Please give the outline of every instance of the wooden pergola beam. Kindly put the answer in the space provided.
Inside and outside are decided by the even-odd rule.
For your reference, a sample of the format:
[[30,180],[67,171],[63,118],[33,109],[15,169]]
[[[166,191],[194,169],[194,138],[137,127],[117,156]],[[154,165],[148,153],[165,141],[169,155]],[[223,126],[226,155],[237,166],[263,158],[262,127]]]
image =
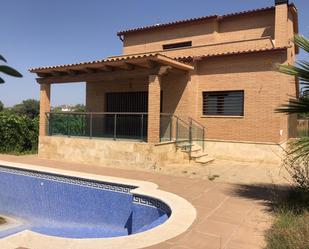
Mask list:
[[106,71],[110,72],[115,70],[115,67],[108,65],[104,65],[98,68],[97,69],[97,70],[102,71]]
[[87,73],[93,73],[97,72],[97,69],[88,67],[86,67],[86,68],[81,71],[83,71]]
[[131,63],[125,62],[123,66],[123,69],[128,70],[134,70],[135,69],[135,65]]

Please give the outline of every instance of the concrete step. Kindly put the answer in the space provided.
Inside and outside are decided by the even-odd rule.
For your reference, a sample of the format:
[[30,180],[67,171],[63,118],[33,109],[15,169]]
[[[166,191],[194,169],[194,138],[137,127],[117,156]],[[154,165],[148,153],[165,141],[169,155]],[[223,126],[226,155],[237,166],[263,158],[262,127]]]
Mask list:
[[203,157],[196,158],[195,162],[202,164],[207,164],[214,161],[215,159],[211,157],[207,156],[203,156]]
[[195,151],[191,153],[191,157],[193,158],[197,158],[195,159],[203,157],[208,156],[208,154],[203,152],[200,150],[196,151]]

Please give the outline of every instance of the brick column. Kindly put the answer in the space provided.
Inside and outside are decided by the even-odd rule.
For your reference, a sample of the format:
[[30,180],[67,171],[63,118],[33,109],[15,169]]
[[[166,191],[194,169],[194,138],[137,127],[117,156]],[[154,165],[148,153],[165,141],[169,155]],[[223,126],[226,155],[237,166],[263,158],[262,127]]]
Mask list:
[[46,132],[47,125],[46,112],[50,112],[50,95],[51,85],[49,84],[40,84],[40,111],[39,130],[39,135],[41,136],[45,136],[47,135]]
[[160,106],[161,98],[160,100],[161,86],[161,80],[159,75],[150,75],[149,77],[148,94],[148,143],[156,143],[160,142]]

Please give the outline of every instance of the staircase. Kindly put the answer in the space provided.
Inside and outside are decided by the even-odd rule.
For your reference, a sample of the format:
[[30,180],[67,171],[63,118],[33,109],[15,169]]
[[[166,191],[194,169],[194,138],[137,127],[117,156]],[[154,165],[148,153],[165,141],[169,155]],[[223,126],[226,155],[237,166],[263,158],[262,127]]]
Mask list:
[[213,160],[214,162],[214,158],[210,157],[207,153],[206,154],[200,146],[194,143],[191,144],[187,143],[188,144],[178,145],[177,144],[177,148],[181,149],[182,152],[187,154],[190,161],[192,161],[199,164],[204,165],[211,163]]
[[[161,120],[163,120],[164,125],[165,129],[160,129],[165,131],[161,133],[161,139],[163,136],[166,140],[166,135],[166,130],[169,130],[168,135],[170,141],[175,141],[176,148],[181,150],[182,152],[186,154],[190,162],[194,162],[203,165],[205,165],[215,160],[211,157],[205,152],[204,147],[205,127],[201,124],[195,120],[190,117],[186,119],[183,119],[175,115],[169,114],[162,114]],[[170,129],[166,129],[167,126]],[[174,132],[174,128],[176,128]]]

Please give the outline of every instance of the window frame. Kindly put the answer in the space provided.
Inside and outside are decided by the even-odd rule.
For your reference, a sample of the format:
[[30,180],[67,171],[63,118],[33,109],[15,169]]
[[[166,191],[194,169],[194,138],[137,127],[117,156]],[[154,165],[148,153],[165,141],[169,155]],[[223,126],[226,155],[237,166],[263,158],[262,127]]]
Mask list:
[[186,48],[192,47],[192,41],[183,41],[185,42],[180,42],[165,44],[162,45],[162,49],[165,50],[177,49]]
[[[244,117],[245,115],[245,91],[243,90],[219,90],[217,91],[202,91],[202,117]],[[218,111],[216,114],[207,114],[205,109],[204,111],[205,106],[204,102],[205,102],[204,98],[205,94],[218,94],[231,93],[234,92],[240,92],[242,93],[241,110],[241,114],[237,113],[228,114],[224,113],[224,104],[223,107],[223,112],[221,115]]]

